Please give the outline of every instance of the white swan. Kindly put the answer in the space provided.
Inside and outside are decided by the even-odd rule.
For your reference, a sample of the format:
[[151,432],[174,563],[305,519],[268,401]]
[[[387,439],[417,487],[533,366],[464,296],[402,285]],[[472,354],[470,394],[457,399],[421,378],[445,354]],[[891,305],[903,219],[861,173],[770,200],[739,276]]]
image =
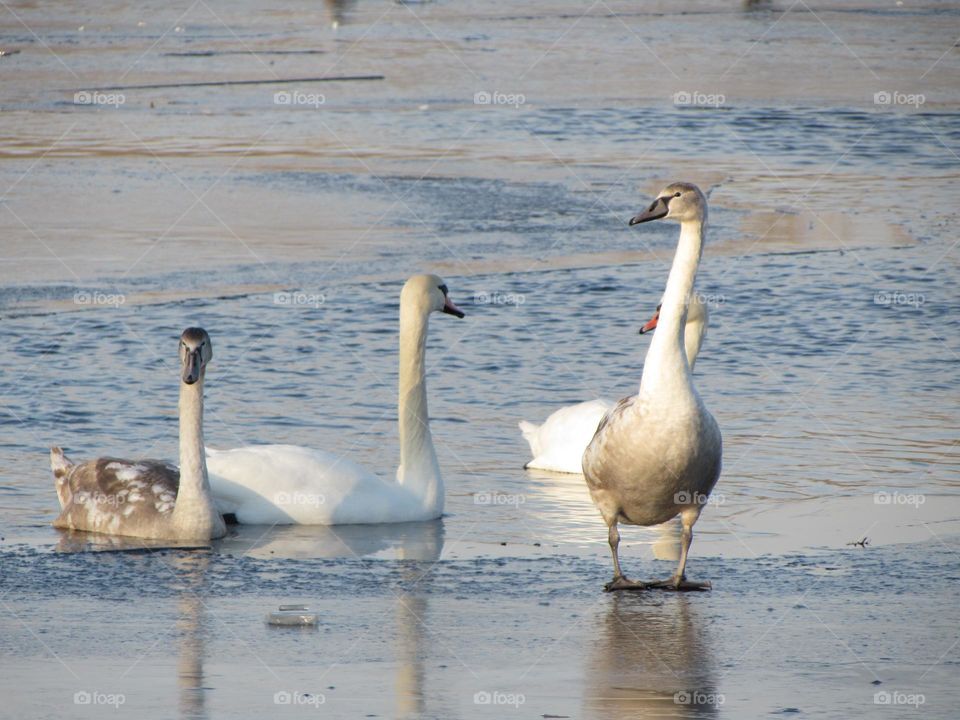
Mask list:
[[[614,563],[614,578],[604,589],[611,590],[657,587],[678,590],[709,589],[709,584],[687,582],[684,574],[693,528],[721,472],[722,442],[719,428],[694,388],[682,343],[683,327],[702,252],[708,203],[696,185],[675,182],[664,189],[647,210],[630,220],[631,225],[661,218],[675,219],[681,223],[680,237],[663,299],[657,330],[647,353],[638,394],[621,401],[603,420],[583,456],[583,469],[588,488],[609,529],[608,536]],[[618,522],[647,526],[662,524],[679,514],[682,523],[681,554],[675,574],[667,581],[648,583],[630,581],[622,574],[618,554],[619,539]]]
[[[596,431],[601,420],[615,403],[604,399],[596,399],[557,409],[540,426],[526,421],[519,421],[519,427],[530,447],[533,459],[523,466],[527,469],[536,469],[575,474],[581,474],[583,453]],[[693,293],[685,327],[684,340],[686,355],[692,372],[708,326],[708,308],[697,293]],[[659,305],[651,320],[640,329],[641,334],[654,330],[657,326],[660,310]]]
[[71,463],[59,447],[51,447],[51,466],[62,511],[52,525],[61,528],[135,537],[200,541],[223,537],[226,533],[226,527],[211,498],[205,461],[202,422],[205,367],[212,357],[212,346],[208,334],[201,328],[187,328],[180,338],[181,380],[179,402],[179,443],[180,469],[158,461],[148,460],[130,461],[105,457],[78,464]]
[[290,445],[261,445],[221,451],[206,449],[213,493],[222,512],[234,514],[238,522],[250,524],[302,524],[325,525],[391,523],[421,521],[441,517],[444,505],[444,489],[429,426],[425,373],[425,351],[429,314],[439,311],[462,318],[465,314],[450,301],[446,285],[435,275],[418,275],[409,279],[401,292],[400,306],[399,408],[398,413],[401,457],[395,480],[384,480],[338,454]]

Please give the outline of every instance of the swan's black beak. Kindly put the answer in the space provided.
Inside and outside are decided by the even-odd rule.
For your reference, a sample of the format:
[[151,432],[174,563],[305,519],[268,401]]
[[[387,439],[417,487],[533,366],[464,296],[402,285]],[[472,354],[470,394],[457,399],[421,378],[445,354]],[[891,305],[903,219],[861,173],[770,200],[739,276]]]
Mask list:
[[183,364],[182,375],[182,381],[190,386],[199,380],[202,368],[202,364],[201,349],[188,351]]
[[668,202],[668,198],[659,197],[652,203],[648,209],[632,218],[629,222],[630,226],[662,218],[666,216],[669,211]]
[[448,296],[445,295],[445,303],[443,309],[443,313],[453,315],[459,318],[465,317],[465,313],[450,300]]
[[639,334],[644,334],[653,330],[656,329],[658,323],[660,311],[660,306],[658,306],[655,312],[650,320],[639,330]]

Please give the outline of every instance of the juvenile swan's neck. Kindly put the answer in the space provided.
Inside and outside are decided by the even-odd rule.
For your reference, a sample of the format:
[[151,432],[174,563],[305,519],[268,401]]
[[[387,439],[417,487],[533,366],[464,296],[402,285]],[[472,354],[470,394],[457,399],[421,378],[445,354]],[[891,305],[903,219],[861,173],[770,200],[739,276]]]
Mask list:
[[179,412],[179,442],[180,482],[172,520],[178,535],[186,539],[215,538],[225,534],[225,525],[212,500],[205,459],[203,431],[203,378],[192,384],[180,382]]
[[679,241],[663,298],[657,328],[646,357],[640,388],[641,393],[652,393],[663,389],[674,394],[683,388],[692,389],[690,381],[690,369],[684,347],[684,329],[688,306],[702,252],[705,218],[700,220],[682,222]]
[[401,457],[397,475],[398,482],[422,499],[425,508],[431,508],[439,513],[443,511],[444,490],[430,430],[425,375],[425,349],[428,326],[428,313],[416,307],[402,307],[400,320],[399,395],[398,417]]

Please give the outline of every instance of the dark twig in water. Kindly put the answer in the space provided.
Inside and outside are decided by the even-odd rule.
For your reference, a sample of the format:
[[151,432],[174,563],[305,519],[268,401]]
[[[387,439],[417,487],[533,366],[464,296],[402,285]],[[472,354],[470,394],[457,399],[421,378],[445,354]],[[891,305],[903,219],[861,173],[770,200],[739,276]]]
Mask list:
[[867,547],[869,544],[869,538],[865,536],[860,540],[847,543],[848,546]]
[[176,83],[164,83],[152,84],[107,86],[83,89],[94,91],[134,90],[179,88],[190,87],[209,87],[239,85],[261,85],[303,83],[355,81],[374,81],[386,79],[384,75],[359,75],[351,76],[309,77],[272,79],[262,80],[238,80]]

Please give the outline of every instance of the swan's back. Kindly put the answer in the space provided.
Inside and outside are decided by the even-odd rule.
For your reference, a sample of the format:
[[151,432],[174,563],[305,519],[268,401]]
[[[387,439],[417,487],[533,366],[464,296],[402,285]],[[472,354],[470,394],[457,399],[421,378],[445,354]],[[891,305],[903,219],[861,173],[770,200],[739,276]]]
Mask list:
[[59,448],[52,448],[51,453],[51,464],[62,509],[53,525],[60,528],[129,536],[149,536],[159,534],[159,529],[169,524],[175,505],[179,484],[179,469],[162,461],[150,460],[132,461],[106,457],[74,465],[67,460]]
[[382,480],[348,458],[324,451],[292,445],[259,445],[226,450],[207,449],[207,464],[212,493],[221,512],[234,514],[239,522],[246,524],[368,524],[432,519],[439,516],[423,508],[416,498],[397,483]]
[[583,451],[595,433],[600,422],[611,407],[611,403],[601,399],[596,399],[561,408],[550,415],[542,425],[537,426],[527,422],[520,422],[520,428],[531,449],[533,459],[524,467],[561,472],[580,473]]

